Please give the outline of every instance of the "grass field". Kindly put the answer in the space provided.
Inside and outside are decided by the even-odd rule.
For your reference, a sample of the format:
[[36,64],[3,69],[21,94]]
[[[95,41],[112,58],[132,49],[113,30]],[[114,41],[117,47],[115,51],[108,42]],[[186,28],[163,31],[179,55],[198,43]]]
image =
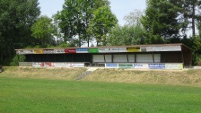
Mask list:
[[[120,83],[116,82],[106,82],[100,81],[98,82],[88,77],[82,81],[76,81],[71,78],[75,78],[80,75],[77,73],[78,69],[75,73],[69,72],[73,75],[66,75],[67,72],[61,72],[56,74],[60,79],[53,79],[51,74],[49,79],[44,73],[40,75],[34,73],[29,73],[26,76],[27,71],[33,71],[32,69],[9,69],[0,74],[0,113],[197,113],[201,112],[201,87],[178,85],[157,84],[129,83],[124,82]],[[21,77],[17,70],[22,72]],[[44,70],[37,69],[40,73]],[[38,76],[33,78],[34,74],[38,75]],[[54,72],[56,70],[48,70]],[[189,73],[196,73],[194,72],[186,72]],[[92,81],[87,81],[88,78]],[[82,72],[83,68],[79,71]],[[109,71],[110,74],[113,73]],[[111,75],[112,77],[110,79],[115,75]],[[15,70],[15,74],[13,71]]]

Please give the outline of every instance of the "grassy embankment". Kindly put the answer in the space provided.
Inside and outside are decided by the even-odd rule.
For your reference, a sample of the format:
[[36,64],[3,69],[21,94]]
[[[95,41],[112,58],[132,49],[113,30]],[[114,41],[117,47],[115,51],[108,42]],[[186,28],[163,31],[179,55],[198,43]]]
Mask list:
[[[0,113],[101,113],[105,112],[110,113],[177,113],[197,113],[201,112],[201,88],[195,80],[199,81],[199,70],[177,71],[140,71],[110,70],[97,70],[85,78],[81,81],[74,81],[86,69],[43,69],[21,68],[7,68],[4,72],[0,74]],[[160,83],[160,78],[165,76],[173,77],[172,78],[173,85],[166,85],[171,83],[168,79],[162,85],[162,79]],[[183,80],[184,78],[191,82],[173,82],[177,80]],[[197,78],[193,80],[190,76],[193,76]],[[142,75],[141,79],[137,78]],[[172,75],[168,75],[168,73],[172,73]],[[179,79],[181,75],[183,78]],[[188,86],[182,86],[184,85],[190,85]]]

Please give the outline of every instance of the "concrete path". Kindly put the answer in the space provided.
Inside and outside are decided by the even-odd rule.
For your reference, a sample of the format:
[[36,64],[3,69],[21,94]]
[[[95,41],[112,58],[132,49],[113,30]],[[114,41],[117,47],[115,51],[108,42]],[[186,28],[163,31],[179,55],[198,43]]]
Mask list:
[[98,69],[97,67],[91,67],[86,70],[88,71],[83,72],[79,77],[78,76],[76,80],[80,80],[87,76],[94,71]]

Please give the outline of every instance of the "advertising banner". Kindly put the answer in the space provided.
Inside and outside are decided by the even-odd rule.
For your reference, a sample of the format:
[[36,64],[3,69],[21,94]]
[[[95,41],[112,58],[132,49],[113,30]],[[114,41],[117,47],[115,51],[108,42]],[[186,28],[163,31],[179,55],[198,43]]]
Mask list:
[[119,48],[110,48],[110,52],[119,52]]
[[44,67],[49,68],[47,67],[52,67],[52,63],[50,62],[45,62],[44,65]]
[[133,64],[129,64],[125,63],[126,64],[119,64],[119,68],[133,68]]
[[141,51],[140,47],[128,47],[127,50],[127,52],[141,52]]
[[65,53],[64,49],[54,49],[54,53],[58,54],[63,53]]
[[39,62],[36,62],[32,63],[32,66],[36,68],[40,68],[44,67],[44,63]]
[[44,50],[42,49],[35,49],[34,52],[34,54],[43,54],[44,52]]
[[34,50],[17,50],[16,53],[19,54],[34,54]]
[[149,69],[165,69],[165,64],[157,63],[151,63],[153,64],[149,64]]
[[44,49],[44,54],[54,54],[54,49]]
[[148,64],[136,63],[134,65],[133,63],[133,68],[138,69],[149,69],[149,68]]
[[88,53],[88,48],[76,48],[76,53]]
[[70,63],[70,65],[69,63],[70,67],[84,67],[84,63]]
[[127,52],[127,49],[125,48],[119,48],[119,52]]
[[183,64],[181,63],[167,63],[169,64],[165,64],[165,69],[183,69]]
[[156,46],[154,47],[146,47],[146,51],[150,52],[151,51],[181,51],[181,46]]
[[97,48],[89,48],[88,51],[90,53],[99,53],[99,49]]
[[71,54],[76,53],[76,49],[65,49],[65,53],[66,53],[69,54],[67,53]]
[[53,68],[54,67],[61,68],[69,67],[71,66],[67,63],[52,63]]
[[118,68],[118,64],[114,63],[106,63],[105,66],[107,68]]
[[110,48],[99,48],[99,53],[106,53],[110,52]]

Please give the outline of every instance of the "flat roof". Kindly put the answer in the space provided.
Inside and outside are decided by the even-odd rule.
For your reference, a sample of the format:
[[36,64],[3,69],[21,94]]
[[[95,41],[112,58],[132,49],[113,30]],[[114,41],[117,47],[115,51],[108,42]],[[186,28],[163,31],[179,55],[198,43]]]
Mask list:
[[186,46],[181,43],[176,43],[174,44],[152,44],[138,45],[120,46],[110,46],[86,47],[73,47],[55,48],[31,48],[19,49],[15,49],[17,54],[49,54],[68,53],[103,53],[126,52],[151,52],[174,51],[182,51],[184,49],[186,51],[192,51],[192,49]]

